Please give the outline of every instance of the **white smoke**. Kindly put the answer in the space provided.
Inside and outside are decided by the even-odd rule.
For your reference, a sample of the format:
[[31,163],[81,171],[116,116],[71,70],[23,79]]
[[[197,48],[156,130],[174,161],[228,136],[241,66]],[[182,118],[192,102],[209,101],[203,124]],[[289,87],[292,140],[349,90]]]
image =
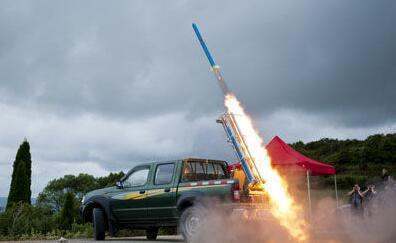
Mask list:
[[[312,214],[311,223],[308,242],[379,242],[396,242],[396,186],[388,186],[376,195],[365,208],[364,217],[352,216],[349,205],[343,205],[336,210],[336,201],[332,198],[324,198],[318,202]],[[278,221],[267,214],[258,219],[247,218],[244,214],[234,214],[229,210],[221,210],[212,206],[206,206],[202,211],[205,216],[191,242],[214,242],[245,242],[296,242],[285,229],[279,225]],[[371,216],[369,213],[369,206],[371,211]]]

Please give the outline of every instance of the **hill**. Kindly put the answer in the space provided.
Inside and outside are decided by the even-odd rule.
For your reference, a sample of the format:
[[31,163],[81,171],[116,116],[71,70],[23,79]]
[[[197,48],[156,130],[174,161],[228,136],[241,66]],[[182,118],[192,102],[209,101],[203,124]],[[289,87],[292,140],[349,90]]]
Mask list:
[[335,166],[339,180],[339,186],[343,188],[349,187],[352,183],[358,183],[363,185],[369,183],[374,183],[380,179],[382,169],[385,168],[394,176],[396,171],[396,133],[391,134],[378,134],[372,135],[363,140],[350,139],[344,140],[332,139],[326,138],[308,143],[298,142],[291,144],[292,147],[303,154],[314,159],[329,163]]

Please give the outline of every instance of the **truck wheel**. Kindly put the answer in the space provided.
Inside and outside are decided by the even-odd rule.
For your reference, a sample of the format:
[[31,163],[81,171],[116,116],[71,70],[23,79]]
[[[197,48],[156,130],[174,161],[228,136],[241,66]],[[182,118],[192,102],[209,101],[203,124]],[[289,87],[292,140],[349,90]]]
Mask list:
[[191,240],[194,234],[197,232],[198,228],[202,221],[202,212],[200,212],[199,208],[195,207],[189,207],[183,211],[180,219],[180,223],[179,227],[181,232],[183,236],[187,242]]
[[93,211],[93,227],[94,239],[98,241],[106,239],[105,238],[105,220],[104,213],[103,209],[99,208],[94,208]]
[[158,231],[160,229],[156,228],[150,228],[146,230],[146,236],[148,240],[152,240],[152,241],[157,239]]

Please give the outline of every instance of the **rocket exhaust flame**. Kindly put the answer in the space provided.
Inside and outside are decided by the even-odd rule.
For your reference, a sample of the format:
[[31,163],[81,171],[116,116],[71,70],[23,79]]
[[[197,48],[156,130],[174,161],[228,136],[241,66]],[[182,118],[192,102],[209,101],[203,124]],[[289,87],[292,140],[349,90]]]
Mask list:
[[306,221],[301,217],[302,213],[302,208],[297,205],[287,190],[287,184],[281,177],[277,171],[272,167],[271,162],[261,138],[258,133],[254,128],[252,122],[234,95],[228,94],[225,98],[225,103],[228,113],[233,114],[240,131],[255,165],[256,166],[258,175],[261,180],[260,185],[264,191],[268,194],[270,200],[271,212],[275,218],[279,220],[280,224],[287,229],[291,236],[300,241],[304,241],[307,240],[306,233]]
[[271,162],[261,138],[255,129],[251,120],[242,107],[237,99],[229,90],[221,74],[219,66],[217,66],[208,49],[197,27],[194,23],[193,28],[198,39],[215,75],[221,89],[225,97],[225,106],[227,109],[227,115],[221,119],[226,133],[233,145],[237,155],[240,160],[248,181],[250,184],[250,189],[260,189],[266,192],[269,196],[271,213],[296,241],[307,241],[306,223],[302,214],[302,209],[294,200],[289,193],[287,183],[281,177],[277,171],[272,167]]

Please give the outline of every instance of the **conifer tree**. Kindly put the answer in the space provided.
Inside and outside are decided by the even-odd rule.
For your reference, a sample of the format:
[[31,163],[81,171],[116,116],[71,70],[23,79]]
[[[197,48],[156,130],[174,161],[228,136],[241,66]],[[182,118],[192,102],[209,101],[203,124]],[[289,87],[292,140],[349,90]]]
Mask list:
[[66,194],[64,203],[60,213],[60,228],[64,229],[65,230],[70,230],[75,218],[75,211],[74,213],[75,206],[75,202],[74,204],[75,197],[73,193],[71,192],[67,192]]
[[31,172],[32,174],[31,165],[31,161],[30,146],[26,139],[25,139],[18,149],[15,160],[13,164],[13,170],[11,182],[10,189],[7,202],[7,208],[9,208],[12,204],[20,202],[31,204]]

